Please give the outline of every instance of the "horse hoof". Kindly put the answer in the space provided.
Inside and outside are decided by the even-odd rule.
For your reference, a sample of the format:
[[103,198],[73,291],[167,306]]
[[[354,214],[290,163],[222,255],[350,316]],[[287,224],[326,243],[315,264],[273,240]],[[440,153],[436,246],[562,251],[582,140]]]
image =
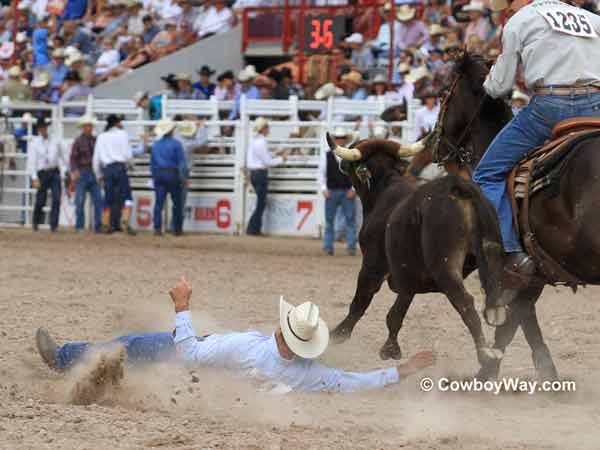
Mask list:
[[482,366],[476,375],[475,378],[482,381],[494,380],[498,379],[499,375],[500,361],[496,361],[485,366]]
[[503,353],[501,350],[487,347],[483,347],[478,350],[478,358],[480,363],[483,367],[499,363],[503,357]]
[[381,349],[379,353],[381,359],[386,360],[390,359],[399,360],[402,358],[402,353],[399,345],[395,342],[392,343],[386,343]]
[[345,329],[340,329],[339,327],[330,332],[330,342],[335,345],[336,344],[340,344],[348,340],[351,336],[351,332]]
[[506,306],[497,306],[495,307],[490,307],[485,309],[484,313],[484,317],[487,324],[494,327],[498,327],[504,325],[506,322],[508,317],[507,310]]

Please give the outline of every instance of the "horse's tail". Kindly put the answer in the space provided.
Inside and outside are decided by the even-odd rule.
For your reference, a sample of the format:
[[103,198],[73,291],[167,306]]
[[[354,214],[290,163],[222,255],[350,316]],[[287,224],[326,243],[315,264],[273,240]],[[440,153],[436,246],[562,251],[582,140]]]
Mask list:
[[495,210],[476,184],[465,180],[460,177],[455,177],[450,190],[458,197],[469,201],[473,208],[476,216],[474,220],[475,230],[473,241],[481,283],[486,295],[486,304],[494,303],[500,296],[502,292],[503,250],[499,225]]

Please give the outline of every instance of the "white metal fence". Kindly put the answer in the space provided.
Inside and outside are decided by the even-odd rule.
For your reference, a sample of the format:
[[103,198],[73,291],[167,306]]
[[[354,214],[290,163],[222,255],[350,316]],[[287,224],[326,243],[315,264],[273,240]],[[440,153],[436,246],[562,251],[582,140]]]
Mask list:
[[[184,231],[197,231],[242,234],[255,204],[255,197],[250,186],[245,168],[246,150],[252,135],[252,124],[257,116],[270,117],[271,133],[267,142],[271,149],[287,149],[292,152],[286,163],[269,171],[269,197],[263,230],[269,234],[308,236],[320,236],[323,224],[323,199],[316,184],[320,153],[326,150],[325,132],[338,126],[354,131],[364,138],[369,136],[368,122],[372,120],[376,123],[402,130],[401,141],[408,143],[416,140],[417,134],[414,124],[414,110],[420,106],[417,100],[409,104],[407,121],[389,123],[379,122],[379,116],[389,105],[383,98],[361,101],[333,98],[326,101],[304,101],[293,97],[289,100],[247,100],[242,97],[239,119],[232,121],[219,119],[233,108],[233,102],[174,100],[162,97],[162,116],[191,116],[203,118],[207,136],[206,153],[194,154],[190,163],[190,182],[185,212]],[[110,113],[126,114],[124,125],[133,142],[139,142],[141,134],[150,131],[155,122],[143,120],[143,112],[130,100],[90,99],[86,101],[64,103],[55,106],[35,104],[3,104],[13,117],[9,121],[16,126],[21,120],[18,116],[25,111],[43,111],[52,118],[51,134],[61,138],[67,161],[71,143],[79,132],[76,126],[77,118],[86,110],[95,114],[102,120]],[[25,170],[26,154],[16,151],[4,154],[1,185],[3,189],[0,201],[0,224],[27,226],[31,221],[34,193]],[[150,182],[149,157],[147,153],[134,159],[130,172],[134,201],[133,226],[139,230],[151,229],[154,198]],[[73,196],[63,188],[60,225],[74,226],[74,211]],[[299,116],[309,110],[315,121],[300,121]],[[363,121],[357,127],[356,116],[362,117]],[[87,218],[91,217],[91,208],[87,208]],[[31,135],[31,124],[26,134]]]

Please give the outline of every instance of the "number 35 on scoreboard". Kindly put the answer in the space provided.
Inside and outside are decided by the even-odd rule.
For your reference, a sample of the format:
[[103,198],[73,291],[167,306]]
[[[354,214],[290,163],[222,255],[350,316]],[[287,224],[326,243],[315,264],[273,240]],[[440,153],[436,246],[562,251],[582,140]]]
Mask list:
[[330,51],[336,48],[345,33],[345,19],[341,16],[309,16],[305,18],[304,47],[306,54]]

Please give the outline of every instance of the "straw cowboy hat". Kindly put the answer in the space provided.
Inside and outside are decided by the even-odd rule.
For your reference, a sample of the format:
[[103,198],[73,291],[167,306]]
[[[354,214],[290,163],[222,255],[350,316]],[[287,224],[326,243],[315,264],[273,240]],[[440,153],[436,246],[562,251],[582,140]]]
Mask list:
[[314,359],[321,355],[327,348],[329,341],[329,331],[327,325],[319,316],[319,307],[311,302],[306,302],[298,306],[294,306],[284,301],[283,296],[280,299],[280,325],[284,339],[287,345],[294,354],[306,359]]
[[359,72],[355,71],[352,71],[342,76],[341,81],[343,82],[352,83],[358,85],[362,84],[363,80],[362,76]]
[[195,136],[197,131],[197,126],[195,122],[191,121],[186,121],[179,123],[177,126],[177,130],[180,135],[187,138],[190,138]]
[[172,119],[168,118],[160,119],[154,129],[155,134],[158,138],[162,138],[165,135],[173,131],[176,127],[176,123]]
[[343,89],[336,87],[334,83],[328,82],[322,86],[316,91],[314,96],[316,100],[322,100],[327,99],[330,97],[340,96],[343,95]]
[[259,133],[261,131],[266,127],[270,124],[269,123],[267,119],[263,117],[258,117],[255,121],[253,126],[253,130],[255,133]]
[[445,34],[446,30],[445,28],[440,25],[436,23],[433,23],[429,28],[429,34],[432,36]]
[[65,52],[63,48],[57,48],[53,50],[51,56],[54,58],[65,58]]
[[397,70],[399,74],[406,74],[410,72],[411,70],[411,68],[409,64],[405,63],[399,63],[397,67]]
[[530,102],[530,97],[521,91],[519,90],[514,90],[512,96],[511,95],[511,100],[520,100],[527,104]]
[[507,0],[491,0],[490,5],[492,11],[496,12],[501,11],[507,8],[508,8],[509,5]]
[[387,84],[388,80],[386,76],[384,74],[378,73],[373,79],[372,84]]
[[471,0],[467,5],[462,8],[463,13],[464,12],[473,12],[471,11],[483,13],[485,11],[485,7],[484,3],[480,0]]
[[398,8],[396,10],[396,16],[397,20],[403,22],[412,20],[415,16],[416,12],[415,8],[407,4],[403,4]]
[[252,65],[248,65],[238,73],[238,80],[243,82],[245,81],[249,81],[257,77],[258,75],[254,66]]
[[406,77],[405,76],[405,81],[412,83],[414,83],[424,78],[431,78],[431,74],[430,73],[425,66],[420,66],[420,67],[412,69],[410,71]]
[[32,80],[31,85],[32,88],[42,88],[48,85],[50,81],[49,73],[45,72],[39,72],[36,77]]
[[78,127],[82,127],[85,125],[89,124],[94,126],[98,124],[98,122],[94,116],[90,114],[85,114],[78,119],[77,124]]
[[191,73],[185,72],[181,72],[177,74],[176,73],[175,79],[179,81],[191,81],[192,77]]

